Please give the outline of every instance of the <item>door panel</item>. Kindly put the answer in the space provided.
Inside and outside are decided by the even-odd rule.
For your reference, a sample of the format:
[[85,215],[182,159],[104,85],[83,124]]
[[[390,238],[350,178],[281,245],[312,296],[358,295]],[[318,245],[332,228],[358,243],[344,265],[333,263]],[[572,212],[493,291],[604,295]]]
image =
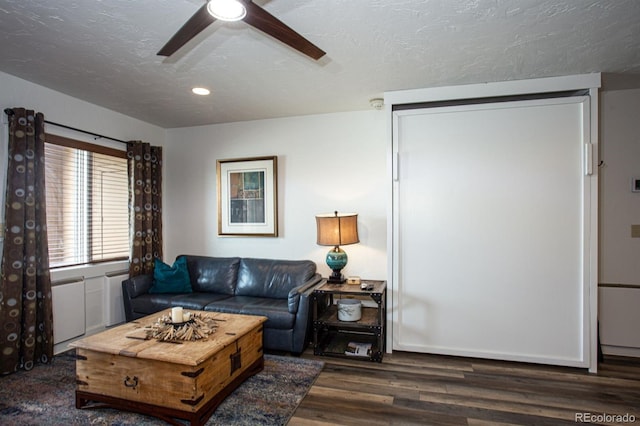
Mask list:
[[398,282],[393,311],[393,349],[581,366],[588,366],[587,329],[588,284],[584,277],[585,229],[584,223],[586,200],[583,148],[587,142],[589,97],[568,98],[435,108],[394,112],[394,149],[397,153],[397,180],[394,184],[394,256]]

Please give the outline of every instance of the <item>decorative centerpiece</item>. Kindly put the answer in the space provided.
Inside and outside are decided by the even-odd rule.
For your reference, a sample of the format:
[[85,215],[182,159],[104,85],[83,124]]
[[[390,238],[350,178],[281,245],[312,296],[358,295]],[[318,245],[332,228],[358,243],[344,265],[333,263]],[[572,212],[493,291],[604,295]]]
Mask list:
[[[177,318],[174,311],[171,316],[165,315],[159,318],[157,322],[146,328],[147,338],[151,338],[163,341],[190,341],[205,340],[217,330],[218,325],[215,319],[197,312],[190,313],[186,311],[183,315],[180,311],[181,318]],[[180,319],[180,321],[173,321],[176,319]]]

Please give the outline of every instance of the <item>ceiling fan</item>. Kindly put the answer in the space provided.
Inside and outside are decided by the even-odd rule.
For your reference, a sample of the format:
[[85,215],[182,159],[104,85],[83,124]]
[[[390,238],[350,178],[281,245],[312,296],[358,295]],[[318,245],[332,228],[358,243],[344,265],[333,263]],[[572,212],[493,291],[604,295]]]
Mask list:
[[225,21],[233,21],[242,20],[257,29],[275,38],[306,55],[316,60],[324,56],[325,52],[258,5],[249,0],[208,0],[178,31],[162,48],[156,55],[163,56],[170,56],[217,19]]

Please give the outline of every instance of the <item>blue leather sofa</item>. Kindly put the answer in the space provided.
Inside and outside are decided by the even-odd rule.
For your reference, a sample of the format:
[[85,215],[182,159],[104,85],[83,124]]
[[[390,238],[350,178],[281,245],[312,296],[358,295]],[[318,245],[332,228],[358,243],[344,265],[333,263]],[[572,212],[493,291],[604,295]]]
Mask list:
[[315,263],[308,260],[280,260],[232,257],[228,258],[185,255],[192,289],[192,293],[148,293],[154,282],[153,275],[138,275],[122,282],[126,320],[131,321],[170,307],[181,306],[188,310],[198,310],[267,316],[263,331],[263,345],[266,350],[286,351],[296,354],[302,353],[307,346],[310,327],[310,295],[315,287],[321,282],[321,277],[316,271]]

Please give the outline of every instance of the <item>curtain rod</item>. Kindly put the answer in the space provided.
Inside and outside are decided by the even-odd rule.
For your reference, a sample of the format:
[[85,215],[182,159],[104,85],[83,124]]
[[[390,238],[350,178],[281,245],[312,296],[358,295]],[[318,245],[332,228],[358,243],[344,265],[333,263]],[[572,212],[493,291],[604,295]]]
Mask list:
[[[44,122],[51,125],[64,128],[86,134],[93,136],[97,139],[93,139],[96,140],[100,138],[107,139],[125,144],[127,144],[127,141],[125,141],[107,136],[87,131],[66,125],[46,120]],[[11,116],[16,113],[10,108],[6,108],[4,111],[7,116]]]

